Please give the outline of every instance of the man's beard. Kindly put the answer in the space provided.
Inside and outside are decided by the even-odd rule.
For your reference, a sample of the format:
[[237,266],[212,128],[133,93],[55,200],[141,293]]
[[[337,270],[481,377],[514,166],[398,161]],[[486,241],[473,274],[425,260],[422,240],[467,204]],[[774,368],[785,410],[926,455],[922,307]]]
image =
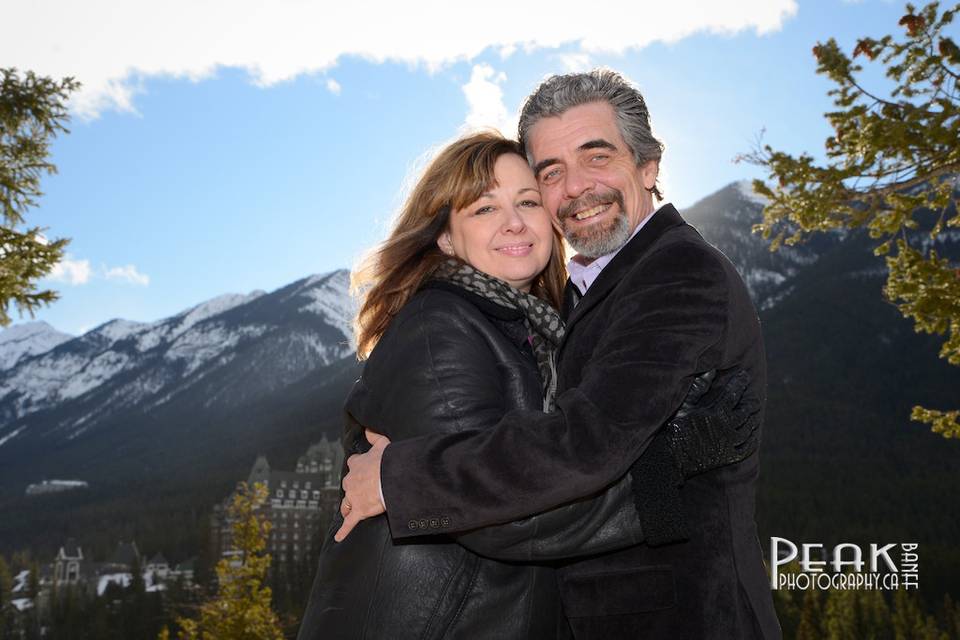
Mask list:
[[[570,202],[558,211],[558,216],[565,238],[578,253],[589,258],[596,258],[613,252],[621,248],[629,239],[632,231],[624,206],[622,193],[614,188],[600,193],[592,192]],[[576,213],[602,204],[616,204],[618,208],[617,215],[605,223],[593,224],[581,229],[575,229],[572,225],[568,226],[567,221]]]

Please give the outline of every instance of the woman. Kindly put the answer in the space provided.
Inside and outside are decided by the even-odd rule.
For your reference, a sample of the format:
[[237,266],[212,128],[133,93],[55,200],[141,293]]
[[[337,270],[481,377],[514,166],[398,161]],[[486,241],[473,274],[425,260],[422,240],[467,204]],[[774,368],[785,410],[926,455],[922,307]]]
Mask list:
[[[562,243],[541,203],[537,184],[516,143],[489,132],[457,140],[434,158],[408,199],[390,235],[354,278],[360,286],[368,285],[357,320],[358,354],[369,354],[365,370],[346,401],[349,425],[343,443],[348,454],[365,447],[361,424],[391,424],[390,439],[406,438],[437,430],[455,431],[491,425],[510,409],[542,409],[544,394],[540,376],[552,381],[550,356],[562,326],[556,312],[565,282]],[[556,638],[560,618],[555,576],[551,568],[502,563],[472,553],[451,538],[432,538],[421,543],[394,544],[385,517],[365,521],[344,543],[325,542],[300,638]]]
[[[563,332],[557,312],[566,277],[561,240],[542,205],[537,184],[516,143],[491,132],[460,139],[444,149],[428,167],[408,199],[390,235],[355,276],[356,283],[367,288],[357,319],[358,354],[369,355],[365,370],[347,399],[346,454],[367,449],[362,425],[384,426],[391,441],[437,431],[458,431],[493,426],[508,410],[550,410],[555,388],[554,350]],[[321,552],[318,570],[299,636],[303,640],[342,638],[555,638],[563,635],[555,574],[550,567],[501,562],[472,552],[467,547],[498,557],[538,561],[578,553],[593,553],[641,542],[642,536],[628,480],[589,500],[581,501],[521,522],[483,529],[458,537],[429,536],[413,542],[394,543],[384,515],[362,522],[343,543],[334,543],[332,535],[343,521],[336,517]],[[439,516],[415,525],[441,531],[445,523]]]

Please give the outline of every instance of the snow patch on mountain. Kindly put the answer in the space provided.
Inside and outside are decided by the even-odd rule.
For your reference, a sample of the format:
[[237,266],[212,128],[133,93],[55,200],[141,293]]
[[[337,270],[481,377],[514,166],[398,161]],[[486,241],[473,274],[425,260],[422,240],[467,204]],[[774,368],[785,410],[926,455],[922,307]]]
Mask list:
[[139,332],[150,326],[149,323],[138,322],[121,319],[114,319],[92,330],[89,334],[105,337],[109,345],[112,344],[129,336]]
[[302,313],[316,314],[322,317],[332,326],[340,330],[350,343],[352,348],[353,342],[352,322],[357,310],[356,300],[349,295],[349,272],[341,270],[325,275],[315,275],[305,280],[301,286],[293,295],[299,295],[306,302],[299,308]]
[[7,442],[11,440],[24,430],[25,427],[21,427],[16,429],[10,433],[4,436],[0,437],[0,446],[2,446]]
[[198,305],[175,317],[181,319],[176,328],[176,336],[204,320],[256,299],[265,294],[265,291],[257,290],[247,294],[227,294],[219,296]]
[[763,206],[769,205],[769,200],[765,197],[755,192],[753,188],[753,180],[743,180],[735,183],[738,190],[741,196],[748,201]]
[[109,350],[96,356],[75,375],[68,378],[60,389],[58,395],[61,400],[75,398],[100,385],[124,370],[131,361],[130,356],[125,353]]
[[37,321],[23,323],[11,326],[0,332],[0,370],[5,370],[12,367],[23,358],[45,353],[57,346],[73,338],[73,336],[58,331],[45,322]]
[[210,360],[237,346],[242,339],[256,338],[266,332],[269,327],[258,325],[243,326],[228,329],[221,323],[208,323],[192,331],[186,332],[178,337],[163,356],[166,361],[181,361],[186,365],[182,375],[189,375]]

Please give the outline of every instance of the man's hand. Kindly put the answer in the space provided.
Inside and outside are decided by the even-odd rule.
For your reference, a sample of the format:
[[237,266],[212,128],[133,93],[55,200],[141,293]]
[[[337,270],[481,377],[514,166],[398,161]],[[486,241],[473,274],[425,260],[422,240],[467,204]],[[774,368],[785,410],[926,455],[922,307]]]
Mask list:
[[726,381],[723,387],[711,394],[713,398],[709,400],[707,395],[714,383],[715,372],[708,372],[695,380],[682,406],[667,424],[670,446],[676,463],[685,478],[744,460],[755,452],[759,446],[760,400],[744,395],[751,378],[745,371],[739,371]]
[[349,471],[341,483],[345,494],[340,506],[340,511],[344,518],[343,524],[334,536],[335,542],[342,542],[358,523],[363,520],[386,512],[380,494],[380,467],[383,451],[391,440],[366,428],[365,434],[372,447],[365,453],[351,455],[347,461]]

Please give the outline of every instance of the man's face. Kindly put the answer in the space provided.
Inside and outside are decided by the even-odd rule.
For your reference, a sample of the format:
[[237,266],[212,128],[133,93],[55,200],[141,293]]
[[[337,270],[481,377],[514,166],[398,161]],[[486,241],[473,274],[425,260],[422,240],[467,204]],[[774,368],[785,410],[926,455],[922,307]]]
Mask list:
[[655,184],[659,163],[652,161],[638,167],[630,150],[620,133],[613,108],[605,102],[595,102],[571,108],[559,116],[542,118],[531,128],[528,139],[535,172],[545,207],[570,244],[580,253],[589,257],[598,257],[619,249],[629,238],[636,226],[654,210],[650,190]]

